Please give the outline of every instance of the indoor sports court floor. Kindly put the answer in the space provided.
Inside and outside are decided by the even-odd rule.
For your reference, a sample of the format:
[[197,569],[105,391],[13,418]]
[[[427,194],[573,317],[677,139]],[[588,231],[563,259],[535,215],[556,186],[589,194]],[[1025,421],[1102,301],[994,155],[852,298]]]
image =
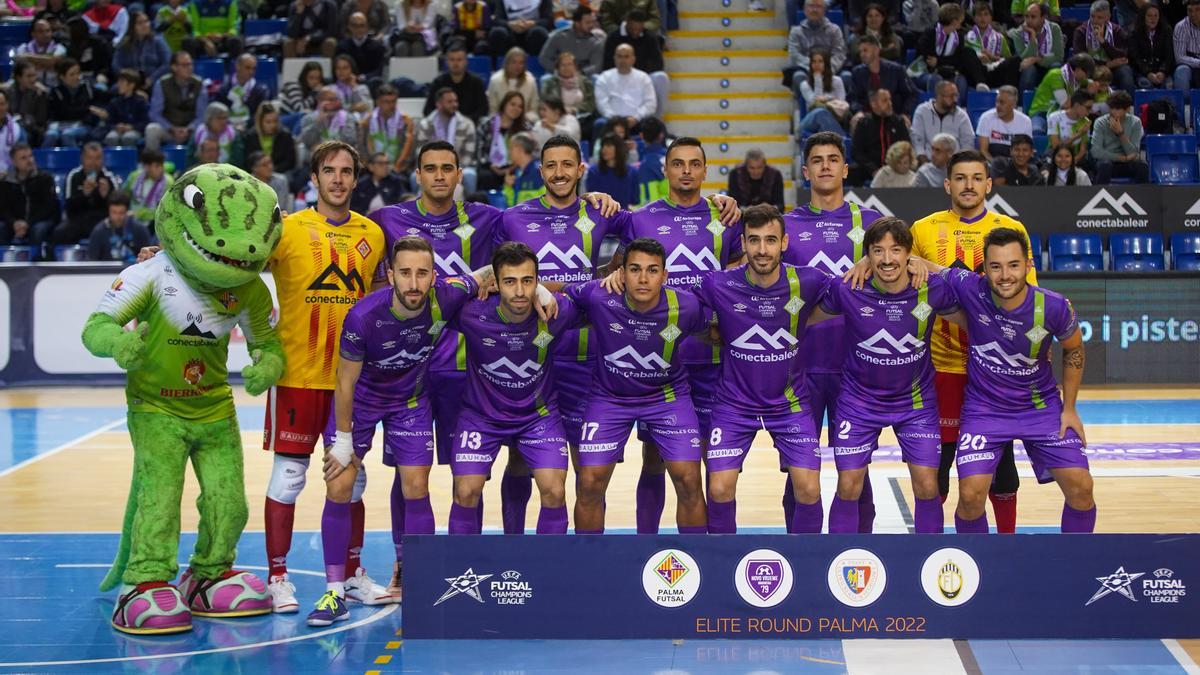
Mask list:
[[[174,637],[136,638],[115,633],[108,625],[113,596],[95,591],[114,553],[132,464],[120,388],[64,389],[0,390],[0,672],[159,673],[437,672],[790,673],[949,673],[1074,672],[1200,673],[1200,641],[965,641],[694,641],[404,641],[399,608],[352,608],[350,621],[322,630],[306,628],[302,614],[227,621],[198,620],[194,632]],[[1090,443],[1101,532],[1200,532],[1200,389],[1087,389],[1080,404]],[[240,567],[263,573],[262,498],[270,458],[261,451],[262,401],[238,395],[252,517],[240,546]],[[743,531],[782,533],[779,497],[782,481],[766,437],[761,435],[741,481],[739,516]],[[289,563],[303,606],[314,601],[323,588],[318,527],[323,494],[315,467],[297,509],[297,530]],[[906,473],[891,437],[885,437],[872,469],[880,532],[906,532],[911,524]],[[377,580],[391,576],[387,500],[390,480],[373,454],[368,456],[366,563]],[[1056,531],[1062,502],[1055,486],[1037,486],[1021,461],[1024,479],[1019,502],[1020,530],[1035,533]],[[638,454],[631,444],[628,464],[619,467],[607,502],[609,531],[631,532]],[[450,473],[439,467],[431,480],[435,511],[443,527],[449,502]],[[181,565],[195,537],[194,479],[185,494]],[[499,529],[498,485],[488,485],[485,528]],[[833,494],[834,474],[829,465],[824,477],[825,501]],[[670,522],[674,506],[669,501],[664,522]],[[1051,577],[1030,582],[1053,586]],[[529,526],[537,515],[531,504]]]

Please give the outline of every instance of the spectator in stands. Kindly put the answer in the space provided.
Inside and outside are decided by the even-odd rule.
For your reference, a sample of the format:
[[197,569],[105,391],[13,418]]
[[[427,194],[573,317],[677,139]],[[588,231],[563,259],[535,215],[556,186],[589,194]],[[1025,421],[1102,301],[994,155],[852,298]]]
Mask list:
[[618,31],[610,34],[605,43],[604,70],[615,67],[615,50],[620,45],[627,44],[633,47],[635,57],[634,68],[648,74],[654,87],[656,98],[656,109],[660,114],[666,110],[670,86],[670,78],[664,70],[664,62],[658,37],[650,34],[645,29],[645,14],[640,10],[633,10],[625,19]]
[[351,57],[358,66],[364,76],[369,80],[383,77],[384,69],[388,62],[388,49],[384,42],[370,33],[370,26],[367,16],[360,12],[354,12],[348,19],[348,34],[339,41],[335,53],[339,55],[344,54]]
[[113,57],[113,66],[115,70],[132,69],[140,73],[146,82],[152,83],[167,72],[169,68],[171,49],[162,37],[154,33],[149,17],[144,12],[136,11],[131,13],[131,28],[122,41],[117,44]]
[[[189,0],[187,6],[193,37],[183,40],[182,47],[196,57],[206,56],[215,57],[224,53],[234,57],[243,51],[243,41],[240,35],[240,20],[237,0]],[[333,14],[325,16],[327,26],[333,21]]]
[[668,196],[668,185],[664,174],[667,128],[659,117],[647,117],[639,125],[644,145],[641,160],[638,167],[639,204],[644,205]]
[[895,114],[890,90],[880,87],[872,93],[870,99],[870,112],[865,114],[856,125],[853,135],[852,152],[854,174],[857,184],[868,184],[871,179],[886,163],[886,152],[896,141],[910,141],[909,130],[903,117]]
[[[347,0],[340,8],[338,18],[338,35],[343,36],[351,35],[350,20],[354,14],[361,13],[365,17],[368,28],[367,35],[378,40],[382,43],[386,39],[392,20],[389,7],[383,0]],[[360,60],[360,66],[366,67]]]
[[165,139],[174,144],[186,144],[208,104],[208,96],[200,79],[194,75],[194,64],[192,56],[186,50],[173,53],[169,74],[161,77],[154,85],[152,90],[149,116],[150,122],[146,129],[146,147],[157,150]]
[[494,22],[488,34],[488,41],[493,56],[497,58],[508,53],[515,46],[521,47],[526,54],[539,54],[555,24],[551,0],[493,0]]
[[911,139],[919,163],[928,162],[932,156],[932,138],[941,133],[948,133],[954,136],[959,147],[963,149],[973,149],[975,137],[970,118],[966,111],[958,105],[958,89],[954,82],[942,79],[936,86],[935,97],[917,106],[912,118]]
[[155,15],[154,22],[154,28],[163,38],[173,53],[182,50],[184,41],[192,37],[193,31],[188,9],[183,0],[166,0],[165,4],[160,5]]
[[995,107],[984,112],[979,119],[976,132],[980,152],[990,161],[996,157],[1009,157],[1012,140],[1018,134],[1032,136],[1033,130],[1031,118],[1016,108],[1018,99],[1018,90],[1010,85],[1004,85],[997,93]]
[[203,140],[195,151],[194,155],[189,153],[190,162],[187,168],[189,169],[199,165],[217,163],[220,159],[220,146],[218,140],[210,137]]
[[904,21],[900,34],[906,45],[916,46],[922,34],[936,27],[939,7],[937,0],[904,0],[902,5]]
[[78,147],[91,133],[91,127],[87,124],[92,116],[91,108],[96,100],[96,95],[91,85],[83,80],[79,64],[71,57],[63,57],[55,66],[58,74],[59,84],[51,90],[48,103],[50,124],[47,130],[45,141],[46,146]]
[[941,5],[938,15],[938,23],[935,28],[922,34],[917,44],[917,54],[924,66],[925,73],[917,78],[917,83],[932,92],[937,83],[943,79],[954,79],[964,97],[968,86],[987,91],[986,72],[974,51],[964,44],[965,33],[961,29],[966,18],[961,5],[954,3]]
[[54,40],[64,45],[67,38],[66,22],[78,12],[67,5],[67,0],[46,0],[44,7],[38,10],[34,16],[34,21],[43,20],[49,23]]
[[246,165],[254,177],[270,186],[275,192],[278,204],[282,210],[290,211],[292,206],[292,200],[289,181],[286,177],[275,172],[271,156],[260,151],[256,151],[248,154]]
[[68,20],[67,25],[69,36],[66,56],[72,58],[79,64],[84,80],[93,85],[107,86],[109,75],[113,52],[111,39],[98,37],[89,33],[87,22],[77,16]]
[[58,59],[66,55],[66,47],[54,41],[50,25],[46,20],[37,20],[32,23],[30,30],[31,40],[18,46],[13,57],[18,62],[24,61],[31,63],[36,69],[40,79],[48,88],[57,85],[57,75],[53,67]]
[[553,75],[541,81],[541,99],[553,98],[561,100],[566,111],[579,119],[585,132],[590,131],[590,121],[596,110],[594,84],[590,77],[579,75],[574,54],[570,52],[563,52],[558,55]]
[[1092,94],[1084,88],[1073,93],[1068,107],[1050,114],[1047,130],[1050,147],[1069,146],[1074,153],[1074,164],[1083,167],[1087,157],[1089,133],[1091,129],[1089,114],[1094,98]]
[[333,87],[341,99],[343,107],[360,116],[370,111],[373,104],[369,88],[360,81],[358,66],[353,58],[345,54],[341,54],[334,57],[332,64],[334,79]]
[[505,175],[511,170],[511,161],[508,155],[509,141],[515,134],[529,131],[531,127],[528,118],[524,99],[518,91],[509,91],[503,98],[498,112],[488,117],[479,124],[477,133],[478,143],[478,157],[479,189],[486,190],[498,189],[502,186]]
[[1024,20],[1028,8],[1036,4],[1045,4],[1046,6],[1043,15],[1056,23],[1061,14],[1060,5],[1059,0],[1050,0],[1046,3],[1041,3],[1036,0],[1012,0],[1010,21],[1015,25],[1019,25]]
[[3,89],[11,113],[19,118],[31,145],[41,146],[48,124],[48,89],[38,81],[38,73],[33,64],[26,61],[17,61],[14,65],[12,82]]
[[29,144],[17,143],[10,148],[11,169],[6,172],[0,182],[0,245],[40,245],[47,239],[60,218],[60,206],[53,175],[38,168]]
[[262,152],[271,158],[273,170],[285,174],[291,173],[297,166],[297,158],[295,141],[289,131],[282,126],[278,107],[275,103],[268,101],[259,106],[253,126],[237,136],[232,154],[234,163],[239,165],[254,152]]
[[928,187],[943,188],[946,177],[946,172],[949,160],[959,149],[958,142],[954,135],[947,133],[939,133],[933,137],[930,143],[931,151],[930,160],[920,165],[916,172],[912,187]]
[[1108,98],[1113,93],[1112,82],[1112,72],[1105,66],[1097,66],[1091,79],[1086,87],[1093,93],[1094,99],[1090,114],[1094,118],[1108,112]]
[[992,172],[994,179],[994,184],[998,186],[1042,186],[1046,184],[1046,180],[1034,155],[1033,139],[1027,134],[1016,134],[1011,141],[1011,153],[1009,157],[1000,158],[993,163]]
[[396,9],[396,29],[390,38],[393,54],[399,57],[417,57],[435,53],[437,49],[436,22],[437,15],[431,0],[399,0]]
[[130,213],[130,195],[119,189],[109,195],[107,206],[107,217],[95,225],[89,237],[89,250],[88,259],[94,261],[119,261],[129,264],[135,263],[138,253],[143,247],[151,245],[153,241],[147,226]]
[[614,133],[608,133],[601,138],[598,147],[598,161],[590,163],[586,177],[586,191],[607,193],[625,209],[636,203],[638,198],[638,187],[635,167],[630,165],[624,139]]
[[742,165],[734,168],[729,174],[727,190],[727,194],[735,199],[739,206],[745,207],[760,204],[771,204],[782,211],[784,207],[784,179],[780,171],[768,165],[763,151],[756,147],[747,151]]
[[[805,0],[804,7],[805,20],[792,27],[788,36],[788,66],[797,70],[793,77],[793,88],[799,98],[799,81],[803,81],[809,69],[809,60],[812,50],[816,48],[824,49],[830,54],[831,70],[835,75],[841,72],[846,62],[846,50],[845,39],[841,29],[828,20],[824,0]],[[880,48],[879,39],[871,36],[860,36],[860,45],[866,37],[873,38],[876,48]]]
[[502,101],[509,92],[515,91],[521,94],[529,107],[537,104],[538,98],[537,88],[538,84],[536,78],[526,69],[527,55],[518,47],[512,47],[505,56],[502,68],[493,73],[488,83],[487,94],[490,113],[496,113]]
[[287,31],[283,46],[283,54],[285,58],[316,56],[332,57],[335,51],[337,40],[334,34],[337,24],[337,5],[331,0],[295,0],[289,7]]
[[1053,147],[1052,156],[1052,165],[1043,170],[1043,177],[1047,186],[1091,186],[1091,180],[1084,170],[1076,166],[1075,153],[1069,145],[1064,144]]
[[662,21],[660,8],[656,0],[605,0],[600,6],[598,17],[601,28],[608,35],[618,30],[621,22],[632,10],[639,10],[646,16],[645,29],[655,34],[661,33]]
[[489,53],[487,39],[492,21],[492,14],[491,9],[486,0],[462,0],[454,4],[451,14],[451,26],[450,31],[451,41],[461,41],[467,50],[478,55],[485,55]]
[[309,61],[304,64],[296,81],[284,83],[281,90],[282,111],[294,115],[307,113],[313,111],[316,107],[318,93],[325,83],[323,68],[319,62]]
[[223,104],[215,101],[208,104],[204,116],[204,123],[198,126],[192,136],[188,152],[189,156],[198,157],[202,146],[209,139],[215,140],[218,146],[218,155],[215,161],[227,163],[231,160],[234,143],[237,133],[230,121],[230,110]]
[[11,150],[19,144],[27,144],[27,137],[15,114],[11,112],[6,94],[0,90],[0,173],[7,172],[11,169]]
[[130,17],[125,7],[107,0],[94,0],[90,7],[81,15],[88,27],[90,32],[115,43],[121,42],[125,36],[130,24]]
[[131,200],[131,208],[133,215],[148,226],[153,226],[157,207],[163,196],[174,185],[174,179],[165,169],[165,157],[161,151],[145,149],[140,153],[139,160],[140,166],[129,175],[126,184]]
[[456,147],[459,157],[459,166],[463,172],[462,183],[464,191],[469,194],[475,192],[477,183],[476,160],[477,137],[475,124],[468,118],[459,112],[457,96],[453,90],[448,87],[435,91],[436,109],[419,122],[415,146],[419,148],[428,142],[435,140],[447,141]]
[[1142,89],[1169,87],[1174,69],[1174,55],[1171,30],[1161,22],[1161,11],[1157,5],[1147,3],[1140,9],[1128,43],[1128,56],[1136,74],[1137,88]]
[[1176,89],[1185,91],[1192,87],[1200,87],[1200,0],[1187,0],[1187,16],[1174,25],[1173,36],[1174,55],[1176,66],[1173,77]]
[[1094,95],[1095,85],[1089,84],[1096,71],[1093,59],[1087,54],[1076,54],[1071,57],[1065,66],[1049,71],[1035,92],[1029,110],[1035,133],[1042,133],[1046,130],[1041,124],[1042,116],[1047,116],[1058,110],[1066,108],[1074,92],[1081,89],[1088,89]]
[[603,72],[596,81],[595,88],[596,105],[600,115],[605,118],[621,117],[626,119],[630,127],[636,127],[639,121],[657,113],[657,99],[652,81],[649,75],[643,71],[634,68],[635,56],[633,48],[629,45],[619,45],[615,54],[615,67]]
[[868,35],[859,39],[859,51],[861,63],[853,68],[851,79],[852,89],[848,94],[851,111],[864,113],[871,109],[870,94],[880,88],[888,89],[892,105],[903,115],[909,115],[916,106],[916,94],[904,67],[894,62],[883,60],[880,55],[880,46],[877,39]]
[[363,120],[366,153],[369,157],[382,152],[388,159],[394,172],[401,173],[407,170],[414,148],[415,126],[410,118],[400,110],[397,103],[398,91],[390,85],[384,84],[377,90],[376,107]]
[[572,12],[572,23],[551,33],[538,58],[543,70],[549,73],[556,69],[559,56],[563,53],[573,53],[576,66],[586,76],[593,76],[602,71],[605,57],[605,37],[597,34],[598,24],[594,10],[582,3]]
[[538,121],[533,125],[531,132],[540,147],[552,137],[558,135],[567,136],[577,141],[581,140],[581,130],[579,121],[575,116],[567,113],[563,104],[560,100],[543,98],[539,103],[538,110]]
[[807,77],[800,72],[795,73],[793,82],[801,78],[799,92],[805,105],[807,112],[800,124],[802,133],[806,135],[826,131],[831,131],[846,136],[845,124],[849,118],[849,105],[846,100],[843,80],[832,73],[829,65],[830,55],[827,49],[817,47],[811,51]]
[[540,170],[540,163],[536,158],[539,147],[532,135],[526,132],[520,132],[508,139],[508,155],[510,163],[503,177],[503,192],[509,207],[544,194],[545,186]]
[[104,149],[99,143],[93,141],[84,145],[81,154],[81,165],[71,170],[66,179],[66,222],[54,228],[49,239],[50,250],[57,246],[76,244],[90,233],[98,222],[107,216],[107,199],[120,185],[119,179],[104,166]]
[[343,102],[336,87],[328,84],[319,91],[315,110],[305,115],[301,125],[300,139],[310,152],[323,142],[329,140],[339,140],[358,147],[358,126],[352,114],[344,109]]
[[1142,121],[1131,112],[1133,105],[1132,97],[1125,91],[1115,91],[1108,101],[1109,112],[1095,120],[1092,126],[1091,157],[1095,164],[1096,184],[1101,185],[1109,184],[1113,176],[1132,178],[1137,185],[1149,182],[1149,168],[1147,163],[1140,158],[1140,145],[1143,135]]
[[882,58],[902,64],[905,58],[905,44],[902,38],[895,33],[887,18],[887,10],[883,5],[876,3],[869,3],[865,8],[848,46],[848,55],[853,64],[859,63],[858,43],[861,36],[872,35],[880,42]]
[[396,164],[383,152],[376,152],[369,155],[367,174],[359,179],[351,198],[351,209],[358,213],[371,213],[385,206],[398,203],[408,187],[402,177],[392,169]]
[[1091,4],[1089,20],[1078,27],[1073,34],[1073,54],[1089,54],[1097,65],[1106,65],[1112,72],[1114,82],[1117,88],[1132,92],[1135,85],[1134,72],[1129,63],[1126,35],[1121,26],[1111,21],[1111,10],[1107,0],[1096,0]]
[[123,69],[118,74],[116,82],[116,95],[111,98],[105,107],[91,106],[91,112],[101,122],[92,133],[93,138],[103,141],[106,146],[135,146],[141,143],[144,131],[148,123],[149,103],[144,93],[138,90],[138,85],[141,81],[141,74],[133,69]]
[[[627,118],[615,117],[610,119],[601,118],[597,121],[603,120],[603,125],[599,127],[599,131],[595,136],[600,137],[610,134],[617,136],[625,144],[627,164],[635,167],[641,162],[636,141],[632,138],[632,132]],[[600,150],[598,145],[594,150],[594,155],[598,159],[600,155]]]
[[[1032,3],[1024,11],[1024,21],[1020,26],[1009,31],[1009,35],[1013,42],[1015,55],[1021,59],[1019,67],[1019,86],[1021,90],[1035,89],[1047,73],[1057,69],[1062,65],[1064,58],[1064,45],[1062,31],[1058,24],[1047,20],[1048,6],[1040,3]],[[1016,2],[1014,2],[1014,17],[1016,14]]]
[[236,130],[243,130],[255,114],[259,106],[270,98],[270,91],[265,84],[257,82],[256,73],[258,62],[253,54],[243,53],[237,58],[234,71],[213,99],[225,105],[229,110],[231,123]]
[[916,162],[911,143],[907,141],[898,141],[890,146],[885,155],[885,164],[873,177],[870,184],[871,188],[897,188],[912,187],[916,177],[914,169]]
[[468,58],[466,46],[463,42],[455,41],[448,46],[445,52],[446,70],[437,76],[429,85],[430,92],[425,105],[424,114],[428,115],[435,109],[436,105],[434,94],[444,88],[448,88],[456,93],[460,108],[460,112],[474,122],[479,120],[488,114],[489,106],[485,85],[480,77],[468,70]]
[[992,86],[1015,85],[1019,76],[1019,60],[1013,56],[1011,48],[1002,27],[998,28],[993,22],[992,5],[985,0],[980,0],[973,3],[973,24],[964,38],[965,45],[973,50],[987,73],[987,83]]

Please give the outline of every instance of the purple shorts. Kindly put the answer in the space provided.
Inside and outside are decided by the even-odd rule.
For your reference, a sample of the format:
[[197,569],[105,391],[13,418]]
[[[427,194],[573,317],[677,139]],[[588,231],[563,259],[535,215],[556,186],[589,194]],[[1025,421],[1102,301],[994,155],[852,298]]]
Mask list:
[[840,395],[842,375],[840,372],[810,372],[806,372],[806,386],[809,398],[810,410],[814,418],[814,427],[819,435],[823,424],[828,423],[830,429],[836,428],[838,416],[838,399]]
[[[720,371],[720,364],[705,363],[686,365],[691,399],[698,419],[700,435],[703,441],[708,435],[711,414],[711,410]],[[640,441],[646,442],[650,440],[649,434],[644,424],[640,422],[637,427],[637,436]]]
[[464,408],[459,417],[451,466],[454,475],[488,475],[502,444],[517,449],[530,469],[555,469],[566,470],[568,463],[568,451],[561,420],[557,412],[552,410],[548,415],[514,422],[501,422],[488,419]]
[[831,432],[836,467],[839,471],[865,468],[871,461],[871,454],[878,446],[878,438],[881,430],[889,426],[893,427],[900,445],[904,462],[919,466],[938,467],[940,460],[940,419],[935,405],[927,405],[921,409],[890,413],[877,411],[856,401],[839,401],[839,416],[836,427]]
[[554,378],[559,413],[568,443],[575,446],[580,443],[580,431],[587,402],[591,395],[595,361],[583,361],[565,360],[553,360]]
[[1050,469],[1063,468],[1088,468],[1088,461],[1083,451],[1083,443],[1074,430],[1068,429],[1064,438],[1059,437],[1061,407],[1055,406],[1032,412],[975,414],[964,413],[960,425],[960,434],[956,456],[957,473],[960,477],[981,474],[994,474],[1003,453],[1003,445],[1009,441],[1021,440],[1029,457],[1039,484],[1054,481]]
[[712,413],[712,427],[708,437],[707,466],[709,472],[740,469],[759,429],[764,429],[770,433],[781,458],[781,468],[797,468],[819,470],[821,461],[818,439],[811,413],[807,411],[761,414],[741,410],[721,402],[714,406]]
[[[352,436],[355,452],[361,460],[370,449],[377,425],[382,421],[384,429],[383,463],[387,466],[431,466],[433,459],[433,419],[428,397],[420,397],[415,407],[402,407],[390,410],[369,409],[356,405],[353,414],[353,429]],[[323,434],[326,447],[331,446],[336,427],[335,416],[331,414]]]
[[664,461],[701,461],[701,441],[695,409],[688,395],[684,393],[671,402],[626,404],[598,395],[592,395],[584,414],[579,445],[579,463],[585,466],[604,466],[623,461],[624,449],[635,423],[643,422],[650,438],[657,446]]
[[465,371],[447,370],[429,372],[429,395],[431,399],[435,433],[438,465],[449,465],[455,448],[453,435],[462,406],[462,402],[466,387],[467,376]]

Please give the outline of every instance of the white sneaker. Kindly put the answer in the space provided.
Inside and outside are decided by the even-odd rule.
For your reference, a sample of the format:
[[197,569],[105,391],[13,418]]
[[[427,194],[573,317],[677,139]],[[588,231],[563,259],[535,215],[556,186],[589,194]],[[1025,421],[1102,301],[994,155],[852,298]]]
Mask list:
[[345,580],[345,594],[347,600],[361,603],[365,605],[378,605],[391,604],[397,601],[386,588],[376,583],[371,577],[367,576],[363,567],[358,567],[355,575]]
[[278,613],[298,613],[298,602],[295,596],[295,586],[290,582],[286,574],[281,576],[271,576],[269,580],[268,591],[270,595],[273,612]]
[[758,12],[762,12],[767,11],[761,0],[749,0],[749,11]]

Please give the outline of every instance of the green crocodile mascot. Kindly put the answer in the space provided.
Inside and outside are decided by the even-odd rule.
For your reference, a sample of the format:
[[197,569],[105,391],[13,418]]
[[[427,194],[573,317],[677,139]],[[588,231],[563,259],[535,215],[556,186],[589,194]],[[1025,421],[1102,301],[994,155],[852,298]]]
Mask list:
[[[154,222],[164,251],[150,260],[123,270],[87,321],[82,336],[85,347],[97,357],[112,357],[128,374],[126,392],[128,408],[127,423],[134,450],[134,468],[118,555],[100,588],[105,591],[123,583],[111,621],[115,630],[135,634],[178,633],[192,628],[192,615],[211,617],[247,616],[270,613],[271,606],[263,580],[247,572],[232,570],[237,543],[249,516],[243,477],[243,450],[226,364],[231,330],[240,325],[253,362],[242,371],[247,392],[257,396],[274,384],[285,368],[281,344],[271,324],[272,298],[259,276],[281,236],[282,220],[274,190],[237,167],[209,163],[186,172],[161,199]],[[198,539],[187,570],[176,584],[181,502],[186,465],[189,458],[200,486]],[[134,331],[123,328],[136,319]]]

